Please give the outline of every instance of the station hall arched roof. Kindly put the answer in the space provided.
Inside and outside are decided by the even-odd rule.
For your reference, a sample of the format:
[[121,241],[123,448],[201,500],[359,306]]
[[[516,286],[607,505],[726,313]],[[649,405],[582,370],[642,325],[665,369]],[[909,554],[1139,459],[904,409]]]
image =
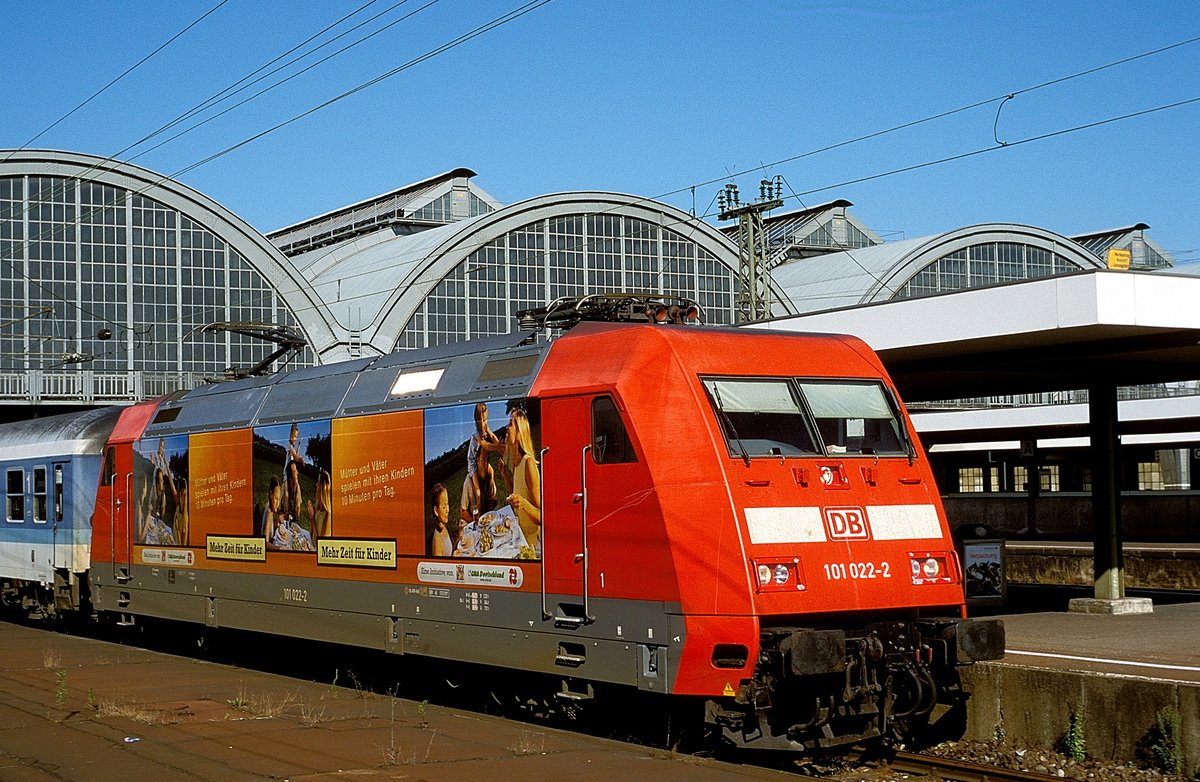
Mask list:
[[347,328],[360,330],[362,345],[380,353],[392,352],[400,334],[432,289],[477,251],[509,233],[550,218],[603,214],[631,217],[665,228],[700,246],[737,272],[737,249],[719,230],[683,211],[655,200],[618,193],[595,191],[574,191],[535,197],[486,213],[412,234],[397,235],[386,229],[328,248],[321,248],[292,259],[335,315]]
[[884,243],[878,245],[789,261],[774,268],[772,273],[775,283],[798,312],[820,311],[894,299],[901,288],[925,268],[948,256],[975,246],[993,243],[1029,246],[1044,250],[1080,270],[1104,268],[1100,260],[1075,241],[1047,229],[1017,224],[989,223],[965,227],[930,236]]
[[213,233],[237,252],[272,285],[300,323],[314,352],[319,355],[340,342],[337,325],[315,289],[285,256],[257,230],[214,200],[168,176],[131,164],[93,155],[55,150],[28,149],[0,152],[0,177],[57,177],[97,183],[124,190],[130,195],[144,196],[184,215]]

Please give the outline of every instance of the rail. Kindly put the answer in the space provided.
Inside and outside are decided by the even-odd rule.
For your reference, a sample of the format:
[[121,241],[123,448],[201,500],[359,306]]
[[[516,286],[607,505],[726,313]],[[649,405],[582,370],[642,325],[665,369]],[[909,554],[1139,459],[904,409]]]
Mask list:
[[896,751],[881,764],[893,772],[903,774],[917,774],[938,778],[947,782],[1061,782],[1059,777],[1039,773],[978,764],[971,762],[920,754]]

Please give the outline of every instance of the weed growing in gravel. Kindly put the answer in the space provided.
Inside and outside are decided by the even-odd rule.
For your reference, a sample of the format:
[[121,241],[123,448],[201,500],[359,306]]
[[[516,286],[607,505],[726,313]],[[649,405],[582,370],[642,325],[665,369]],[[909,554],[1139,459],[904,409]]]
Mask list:
[[389,695],[389,742],[384,751],[385,760],[390,766],[408,762],[415,763],[415,751],[411,758],[404,757],[396,735],[396,708],[398,700],[393,691]]
[[1144,750],[1142,754],[1148,765],[1159,769],[1165,773],[1179,776],[1183,775],[1182,722],[1180,713],[1172,706],[1166,706],[1158,711],[1155,721],[1148,732],[1142,743]]
[[324,706],[313,703],[307,702],[301,699],[299,703],[300,713],[300,724],[305,727],[313,727],[327,721]]
[[545,734],[522,730],[519,739],[508,748],[514,755],[521,756],[537,754],[544,754],[545,750]]
[[1085,723],[1084,710],[1082,705],[1071,712],[1067,730],[1062,740],[1064,754],[1076,761],[1085,760],[1087,756],[1084,731]]
[[136,704],[105,698],[97,700],[94,707],[98,715],[105,717],[120,717],[136,722],[149,725],[164,725],[166,721],[163,712],[147,709]]
[[55,698],[56,707],[60,709],[64,707],[67,697],[67,671],[59,669],[55,673],[56,679]]
[[353,670],[348,669],[346,674],[350,682],[350,686],[354,691],[356,696],[361,698],[365,697],[364,689]]
[[226,702],[231,708],[253,718],[272,718],[281,716],[287,711],[295,700],[295,696],[290,694],[280,697],[267,693],[258,693],[248,692],[244,685],[240,685],[237,695]]
[[42,669],[49,670],[60,668],[62,664],[61,656],[57,650],[47,647],[42,651]]

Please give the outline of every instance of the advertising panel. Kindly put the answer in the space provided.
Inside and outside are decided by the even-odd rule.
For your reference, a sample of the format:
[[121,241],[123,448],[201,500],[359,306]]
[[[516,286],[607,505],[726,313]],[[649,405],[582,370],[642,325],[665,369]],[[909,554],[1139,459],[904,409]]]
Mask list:
[[245,513],[253,504],[251,474],[251,450],[252,432],[248,429],[190,435],[189,457],[187,483],[188,489],[190,527],[207,534],[252,535],[252,526]]
[[[541,555],[540,427],[537,407],[527,398],[341,419],[273,424],[254,428],[146,439],[135,446],[136,540],[145,563],[193,565],[199,557],[233,563],[290,562],[304,568],[302,553],[312,556],[307,562],[329,567],[397,569],[399,557],[505,560],[537,560]],[[521,570],[481,564],[474,568],[446,567],[433,562],[420,564],[427,572],[424,581],[520,586]]]
[[139,441],[134,453],[134,505],[135,544],[145,546],[187,546],[189,542],[189,503],[188,468],[189,452],[187,435]]
[[965,595],[969,603],[1002,602],[1005,597],[1003,573],[1003,542],[998,540],[986,540],[984,541],[965,541],[963,548],[964,586]]
[[541,555],[541,495],[538,456],[539,431],[537,411],[526,398],[427,410],[425,420],[425,473],[427,501],[425,535],[427,556],[503,559],[539,559]]
[[[395,566],[395,553],[419,555],[423,550],[421,533],[423,468],[422,411],[404,411],[395,413],[334,420],[333,425],[333,503],[337,520],[334,532],[343,544],[355,538],[370,539],[376,547],[380,538],[393,540],[393,554],[386,564]],[[343,562],[323,555],[319,562],[334,564],[364,564],[366,560]]]
[[253,432],[253,504],[252,535],[265,538],[267,550],[316,552],[316,538],[331,535],[335,516],[331,503],[331,428],[329,420],[256,427]]

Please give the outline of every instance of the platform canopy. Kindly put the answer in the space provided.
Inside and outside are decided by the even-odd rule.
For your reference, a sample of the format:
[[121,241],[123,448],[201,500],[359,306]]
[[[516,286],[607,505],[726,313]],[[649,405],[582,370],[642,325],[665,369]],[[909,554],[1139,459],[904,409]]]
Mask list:
[[764,329],[848,333],[862,338],[879,354],[906,402],[1089,388],[1099,383],[1116,387],[1200,379],[1200,278],[1166,273],[1095,270],[1060,276],[800,315],[750,325]]

